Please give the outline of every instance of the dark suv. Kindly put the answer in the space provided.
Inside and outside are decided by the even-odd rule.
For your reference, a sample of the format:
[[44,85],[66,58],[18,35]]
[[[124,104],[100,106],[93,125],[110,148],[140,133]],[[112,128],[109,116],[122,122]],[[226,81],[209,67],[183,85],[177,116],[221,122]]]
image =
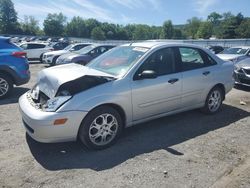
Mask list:
[[26,53],[22,51],[23,50],[10,42],[9,38],[1,37],[0,38],[0,99],[7,97],[10,93],[14,85],[18,86],[26,83],[29,81],[30,77],[29,65],[26,57]]

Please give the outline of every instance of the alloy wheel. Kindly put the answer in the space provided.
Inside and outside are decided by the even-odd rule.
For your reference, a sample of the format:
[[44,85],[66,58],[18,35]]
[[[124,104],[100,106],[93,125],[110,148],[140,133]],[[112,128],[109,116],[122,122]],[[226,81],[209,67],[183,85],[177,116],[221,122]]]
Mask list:
[[6,95],[7,91],[8,93],[9,88],[9,84],[8,83],[4,78],[0,78],[0,97],[1,97],[5,95]]
[[97,117],[94,120],[91,124],[89,130],[89,137],[92,143],[97,145],[99,146],[103,146],[111,142],[115,137],[117,133],[118,129],[118,122],[116,118],[111,114],[102,114]]
[[211,112],[216,112],[220,107],[222,99],[221,100],[221,95],[220,91],[216,90],[214,90],[210,95],[208,102],[208,107]]

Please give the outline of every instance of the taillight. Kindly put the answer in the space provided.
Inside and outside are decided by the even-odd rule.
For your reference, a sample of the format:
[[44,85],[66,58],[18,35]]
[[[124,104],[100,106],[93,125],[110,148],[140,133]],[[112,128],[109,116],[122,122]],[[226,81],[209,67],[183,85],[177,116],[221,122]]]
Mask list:
[[19,51],[18,52],[14,52],[13,51],[12,56],[14,56],[18,58],[26,58],[27,53],[25,52]]

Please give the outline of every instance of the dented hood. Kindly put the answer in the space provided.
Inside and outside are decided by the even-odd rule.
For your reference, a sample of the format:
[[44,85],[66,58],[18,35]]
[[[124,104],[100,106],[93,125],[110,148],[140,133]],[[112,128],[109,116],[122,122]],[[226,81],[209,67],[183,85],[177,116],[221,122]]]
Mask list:
[[[37,85],[39,86],[39,90],[43,92],[45,94],[50,98],[51,98],[55,97],[57,93],[60,86],[63,86],[65,90],[69,89],[75,92],[81,90],[87,89],[93,87],[102,83],[104,83],[103,79],[107,80],[107,78],[114,78],[114,76],[97,70],[93,69],[77,64],[66,64],[68,65],[63,65],[50,68],[42,70],[39,74],[38,76],[38,80]],[[98,78],[99,80],[96,79]]]

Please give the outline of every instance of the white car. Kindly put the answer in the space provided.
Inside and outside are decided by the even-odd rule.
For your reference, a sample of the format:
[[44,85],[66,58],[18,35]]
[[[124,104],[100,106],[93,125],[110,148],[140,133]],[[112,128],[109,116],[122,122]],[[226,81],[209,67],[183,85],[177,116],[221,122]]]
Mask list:
[[225,61],[233,61],[231,62],[236,63],[246,58],[250,57],[250,46],[235,46],[237,47],[233,47],[226,49],[220,53],[216,55],[220,58]]
[[91,44],[83,43],[78,43],[76,44],[72,44],[66,47],[65,49],[57,51],[48,52],[44,53],[42,58],[42,62],[48,64],[55,65],[56,61],[58,58],[58,57],[67,53],[77,51]]
[[47,52],[52,51],[54,50],[52,46],[49,45],[49,43],[45,43],[31,42],[28,42],[20,44],[20,46],[27,54],[27,56],[28,60],[33,61],[40,60],[41,62],[42,58],[42,55]]

